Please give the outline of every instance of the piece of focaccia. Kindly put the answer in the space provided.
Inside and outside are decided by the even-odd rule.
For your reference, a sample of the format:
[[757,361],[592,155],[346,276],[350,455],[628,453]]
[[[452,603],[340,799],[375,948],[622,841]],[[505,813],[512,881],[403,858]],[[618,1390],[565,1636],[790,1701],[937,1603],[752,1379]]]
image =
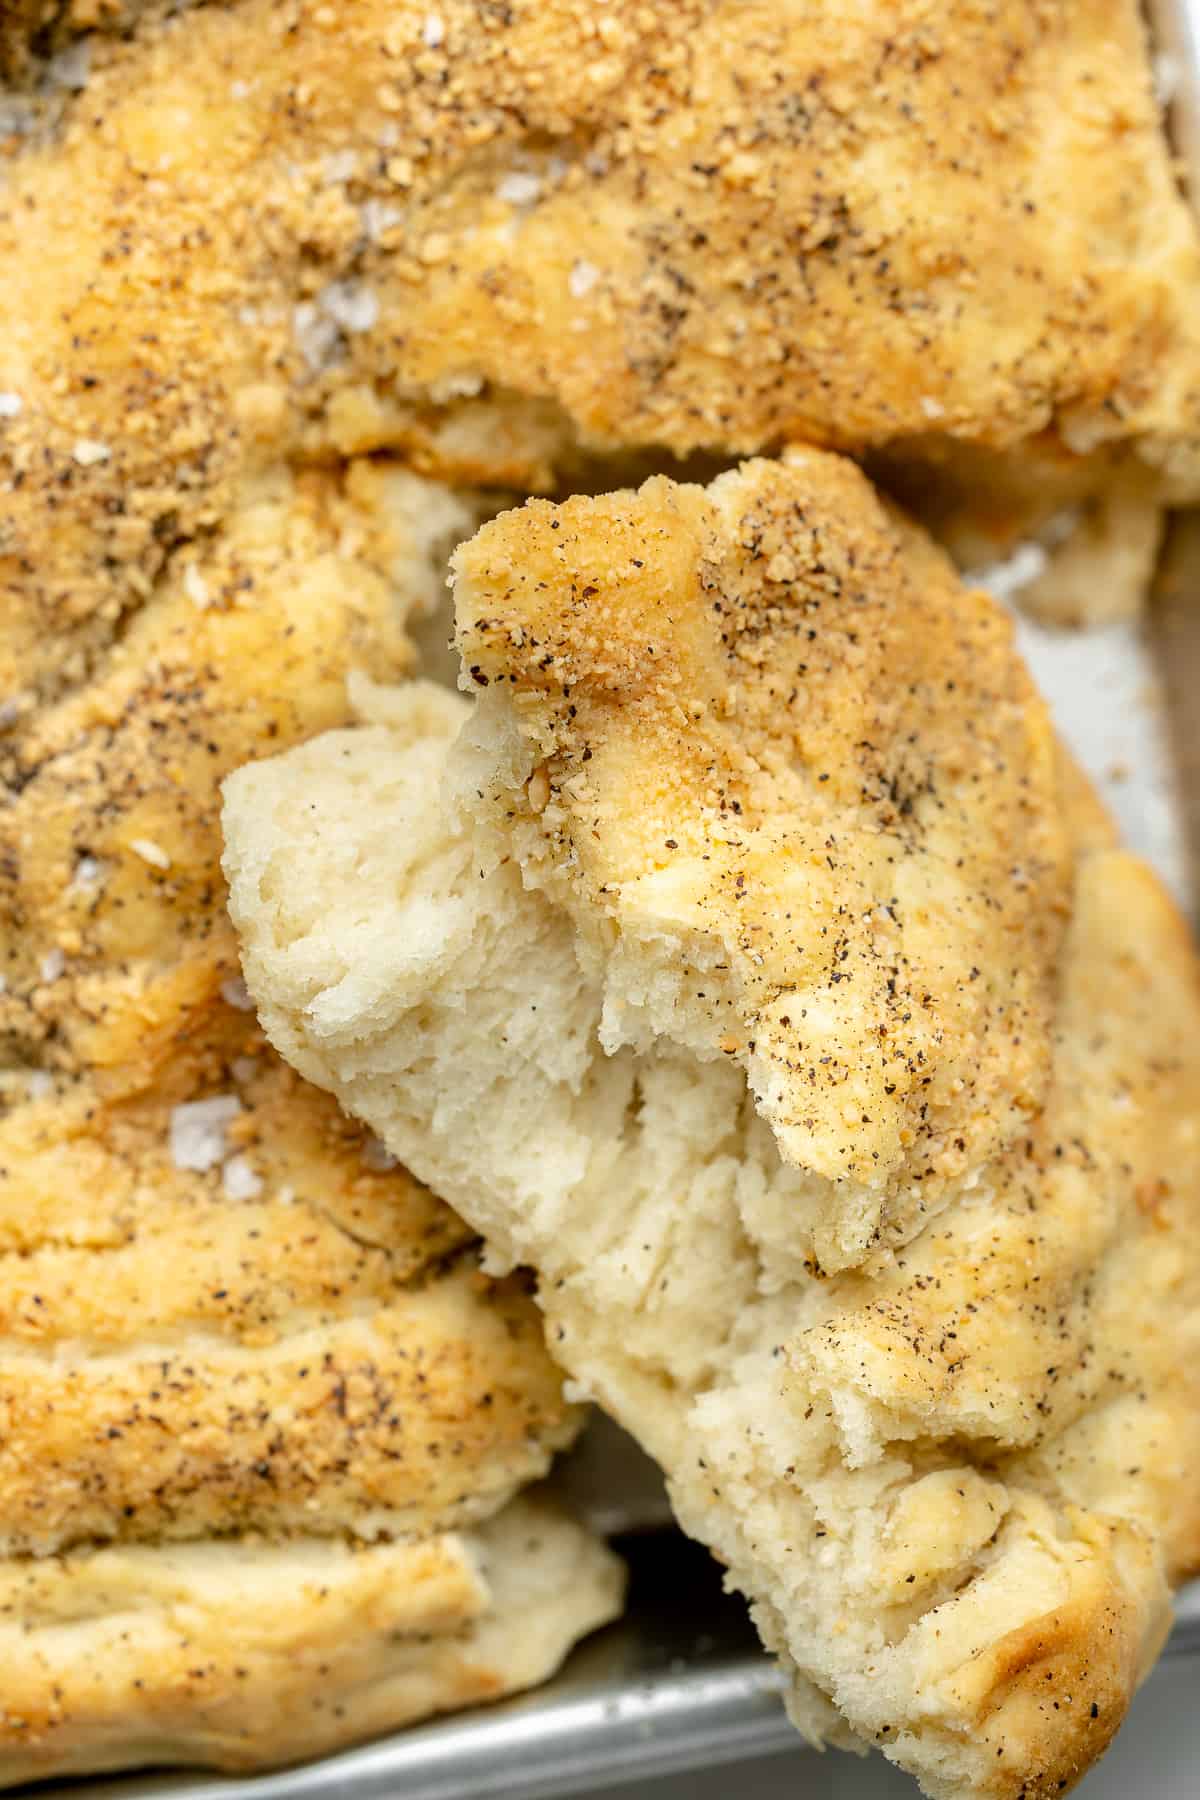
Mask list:
[[46,687],[59,679],[65,643],[91,655],[185,547],[231,513],[243,482],[281,459],[397,448],[453,479],[532,487],[554,480],[576,445],[749,453],[792,438],[861,451],[893,445],[922,468],[944,447],[985,446],[1021,467],[1036,453],[1065,493],[1108,489],[1108,455],[1136,445],[1158,472],[1158,492],[1200,493],[1200,251],[1164,145],[1137,0],[922,1],[664,0],[514,0],[502,6],[420,0],[244,0],[145,20],[129,42],[96,39],[89,80],[52,136],[13,148],[0,201],[0,463],[4,510],[0,571],[10,630],[0,648],[0,693],[17,696],[9,652],[37,651],[22,679]]
[[471,504],[395,468],[271,476],[142,611],[88,680],[24,720],[9,750],[0,826],[0,1102],[0,1663],[0,1784],[155,1761],[260,1767],[321,1752],[423,1716],[511,1691],[549,1675],[574,1639],[620,1610],[621,1566],[576,1520],[520,1493],[578,1433],[581,1411],[566,1402],[526,1280],[484,1275],[472,1229],[269,1049],[241,980],[219,865],[219,779],[246,756],[346,719],[345,679],[357,669],[396,679],[410,662],[403,627],[439,580],[439,530],[467,528]]
[[663,1464],[680,1521],[719,1554],[789,1672],[792,1711],[813,1739],[877,1743],[937,1797],[1041,1798],[1067,1789],[1108,1743],[1168,1627],[1170,1586],[1200,1561],[1200,1144],[1200,993],[1188,936],[1151,875],[1124,853],[1052,736],[999,613],[837,459],[806,453],[723,476],[707,491],[654,481],[638,493],[522,508],[489,524],[456,558],[460,642],[475,709],[425,688],[366,698],[370,722],[239,772],[226,783],[226,862],[247,977],[269,1035],[300,1071],[331,1089],[487,1234],[497,1263],[532,1263],[556,1356]]

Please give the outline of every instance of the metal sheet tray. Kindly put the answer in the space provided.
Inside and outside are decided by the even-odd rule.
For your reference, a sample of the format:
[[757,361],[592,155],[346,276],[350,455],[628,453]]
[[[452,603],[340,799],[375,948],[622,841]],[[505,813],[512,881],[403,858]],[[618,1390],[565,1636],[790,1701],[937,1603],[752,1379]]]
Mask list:
[[[743,1603],[722,1593],[719,1571],[705,1552],[671,1528],[660,1480],[626,1438],[600,1421],[559,1477],[593,1525],[616,1538],[632,1569],[626,1617],[577,1648],[555,1680],[531,1694],[404,1732],[371,1745],[276,1775],[244,1779],[176,1772],[40,1785],[31,1795],[61,1794],[71,1800],[491,1800],[502,1795],[534,1800],[571,1796],[796,1748],[798,1741],[783,1712],[778,1674],[759,1649]],[[1200,892],[1200,516],[1174,520],[1163,557],[1154,607],[1144,629],[1122,625],[1070,641],[1023,623],[1022,645],[1063,731],[1113,807],[1128,842],[1154,863],[1193,917]],[[1193,193],[1200,197],[1200,0],[1149,0],[1163,84],[1171,89],[1174,138]],[[1167,1657],[1200,1657],[1200,1584],[1181,1598]]]

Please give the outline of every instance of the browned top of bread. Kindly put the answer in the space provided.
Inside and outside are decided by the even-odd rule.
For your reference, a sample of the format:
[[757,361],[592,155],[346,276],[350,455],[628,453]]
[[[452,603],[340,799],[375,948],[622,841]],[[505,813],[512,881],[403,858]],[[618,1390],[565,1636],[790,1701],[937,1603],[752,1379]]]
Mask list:
[[0,302],[0,383],[22,406],[0,423],[5,490],[4,576],[36,646],[52,633],[103,636],[172,553],[228,511],[243,473],[282,454],[406,445],[457,477],[543,481],[569,441],[753,451],[792,437],[853,448],[937,436],[1003,447],[1049,431],[1082,453],[1095,442],[1138,438],[1195,488],[1198,377],[1196,232],[1172,183],[1136,0],[877,5],[824,11],[794,0],[616,0],[600,14],[582,0],[426,1],[244,1],[148,21],[129,43],[96,40],[91,78],[51,143],[16,150],[0,205],[0,260],[22,273]]
[[[656,479],[634,494],[528,505],[491,521],[455,557],[459,643],[467,676],[513,719],[532,772],[516,801],[507,786],[501,802],[530,862],[587,933],[614,934],[656,965],[656,987],[638,999],[664,1033],[741,1063],[786,1160],[838,1186],[854,1220],[826,1235],[822,1258],[837,1267],[877,1237],[908,1236],[948,1189],[1010,1142],[1037,1107],[1048,1075],[1055,967],[1071,879],[1051,729],[999,611],[984,595],[965,593],[947,561],[840,459],[810,452],[748,465],[704,490]],[[639,1037],[640,1012],[613,1033]]]

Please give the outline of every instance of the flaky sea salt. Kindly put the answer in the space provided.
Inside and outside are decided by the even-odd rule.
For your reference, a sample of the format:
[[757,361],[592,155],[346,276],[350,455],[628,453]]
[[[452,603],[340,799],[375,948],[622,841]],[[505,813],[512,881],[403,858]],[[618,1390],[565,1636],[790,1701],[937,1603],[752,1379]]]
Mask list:
[[19,415],[23,408],[23,402],[20,395],[11,391],[0,391],[0,418],[13,418]]
[[361,215],[364,231],[372,241],[376,241],[400,221],[403,215],[399,208],[375,197],[366,200],[361,209]]
[[443,21],[439,15],[430,12],[424,19],[421,32],[422,40],[425,45],[430,48],[438,48],[444,40],[445,30]]
[[55,946],[42,957],[40,965],[40,978],[45,983],[51,983],[59,980],[65,971],[66,961],[64,951],[59,947]]
[[88,854],[80,857],[74,867],[70,888],[76,892],[87,892],[98,886],[104,876],[104,864],[94,856]]
[[377,1172],[385,1172],[398,1166],[398,1160],[379,1139],[372,1137],[367,1139],[362,1148],[361,1159],[366,1167]]
[[45,77],[49,85],[70,91],[80,91],[86,86],[90,72],[91,52],[91,40],[85,35],[49,59],[46,65]]
[[206,608],[211,600],[208,586],[195,563],[189,563],[184,566],[183,579],[183,587],[189,598],[201,609]]
[[150,865],[164,871],[171,867],[171,857],[161,846],[152,840],[141,838],[130,840],[129,847],[137,856]]
[[82,467],[92,467],[106,462],[111,457],[111,451],[108,445],[97,440],[81,439],[74,444],[72,455],[75,462]]
[[340,333],[337,323],[311,302],[303,302],[295,306],[292,317],[293,333],[298,347],[310,369],[316,372],[327,366],[332,359],[340,340]]
[[318,297],[321,310],[344,331],[358,333],[370,330],[378,320],[379,306],[377,296],[368,286],[352,281],[340,281],[328,284]]
[[1179,58],[1168,52],[1161,52],[1153,59],[1153,80],[1155,97],[1159,105],[1163,107],[1169,106],[1178,93],[1183,71]]
[[927,418],[936,419],[945,416],[945,406],[933,396],[921,396],[920,403],[922,411]]
[[43,1070],[34,1070],[29,1074],[27,1085],[28,1097],[32,1100],[39,1100],[48,1097],[53,1090],[54,1082],[52,1075],[48,1072]]
[[351,180],[356,173],[358,164],[358,153],[352,148],[344,148],[326,154],[322,160],[322,174],[324,182],[329,185],[337,185]]
[[254,1010],[254,1003],[244,980],[241,976],[233,976],[223,981],[219,991],[223,1000],[236,1010],[247,1012]]
[[540,196],[543,184],[537,175],[522,171],[512,171],[503,177],[496,188],[497,197],[503,202],[516,206],[532,205]]
[[963,578],[969,585],[983,588],[999,601],[1011,599],[1040,576],[1047,566],[1048,556],[1046,549],[1039,543],[1028,541],[1018,545],[1008,557],[989,565],[966,572]]
[[227,1198],[236,1201],[250,1200],[259,1196],[263,1189],[263,1180],[255,1171],[244,1154],[235,1154],[224,1163],[222,1173],[223,1188]]
[[568,277],[569,292],[576,298],[582,298],[591,291],[599,277],[599,270],[593,263],[581,258],[573,264]]
[[224,1160],[227,1152],[226,1131],[241,1111],[241,1103],[235,1094],[213,1096],[206,1100],[179,1104],[171,1110],[169,1125],[169,1143],[172,1160],[178,1169],[205,1172]]

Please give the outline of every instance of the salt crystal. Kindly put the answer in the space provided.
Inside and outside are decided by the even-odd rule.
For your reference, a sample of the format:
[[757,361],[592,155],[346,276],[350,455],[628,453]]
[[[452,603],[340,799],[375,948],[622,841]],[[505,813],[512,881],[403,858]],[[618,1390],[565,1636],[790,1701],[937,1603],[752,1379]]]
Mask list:
[[81,91],[86,85],[90,71],[91,41],[86,35],[53,56],[46,65],[45,75],[49,85],[71,91]]
[[385,1172],[398,1166],[398,1160],[379,1139],[372,1137],[366,1140],[361,1151],[361,1160],[367,1168],[377,1172]]
[[162,847],[152,840],[141,838],[130,840],[129,848],[144,861],[152,866],[165,871],[171,867],[171,857]]
[[95,885],[101,877],[103,866],[100,860],[89,854],[80,857],[75,867],[73,878],[73,886],[88,887]]
[[352,148],[344,148],[325,155],[322,162],[323,178],[326,184],[334,185],[346,182],[353,178],[356,172],[358,160],[356,151]]
[[331,318],[326,316],[312,302],[302,302],[294,308],[292,317],[293,331],[299,349],[310,369],[315,372],[327,366],[331,361],[339,343],[340,335],[337,323]]
[[43,956],[40,966],[40,974],[42,982],[49,983],[57,981],[64,972],[66,964],[65,954],[61,948],[56,946]]
[[357,282],[341,281],[328,284],[319,297],[320,308],[345,331],[355,333],[369,331],[377,322],[379,314],[379,301],[371,289]]
[[516,206],[532,205],[541,195],[542,183],[538,176],[527,172],[513,171],[502,178],[496,190],[497,197],[506,203]]
[[400,209],[382,200],[372,197],[362,204],[361,214],[364,230],[367,236],[374,241],[379,239],[389,230],[400,221],[403,215]]
[[244,979],[238,975],[223,981],[219,990],[223,1000],[236,1010],[248,1012],[254,1010],[254,1003]]
[[920,401],[921,408],[926,418],[935,419],[944,417],[946,409],[942,403],[932,396],[921,396]]
[[223,1186],[226,1197],[236,1202],[257,1198],[263,1190],[263,1180],[255,1171],[245,1155],[235,1154],[224,1163],[222,1172]]
[[42,1070],[35,1070],[30,1073],[28,1079],[28,1095],[31,1100],[38,1100],[46,1098],[53,1091],[54,1083],[53,1078],[49,1072]]
[[23,408],[23,401],[19,394],[9,391],[0,391],[0,418],[12,418],[18,416]]
[[599,277],[599,269],[593,264],[580,258],[573,265],[568,276],[568,287],[573,297],[581,298],[591,291]]
[[189,598],[200,608],[206,608],[211,600],[207,583],[195,563],[187,563],[183,573],[183,586]]
[[111,456],[110,446],[97,440],[81,439],[75,443],[72,453],[74,461],[82,467],[90,467],[106,462]]
[[245,80],[235,79],[230,86],[230,96],[236,100],[242,100],[248,97],[250,90],[249,85]]
[[983,588],[999,601],[1009,600],[1042,575],[1048,563],[1047,551],[1041,544],[1029,541],[1019,544],[1007,558],[966,573],[963,579],[970,585]]
[[437,48],[444,40],[444,23],[440,16],[431,13],[426,16],[423,23],[421,34],[424,44],[430,48]]
[[0,703],[0,730],[6,729],[15,724],[20,716],[20,704],[11,698]]
[[172,1160],[177,1169],[205,1172],[223,1160],[226,1154],[226,1129],[241,1112],[241,1103],[235,1094],[215,1096],[206,1100],[179,1104],[171,1110],[169,1125],[169,1143]]
[[1159,105],[1164,108],[1170,105],[1178,93],[1183,72],[1179,58],[1168,52],[1163,52],[1155,56],[1153,63],[1153,81],[1155,97]]

